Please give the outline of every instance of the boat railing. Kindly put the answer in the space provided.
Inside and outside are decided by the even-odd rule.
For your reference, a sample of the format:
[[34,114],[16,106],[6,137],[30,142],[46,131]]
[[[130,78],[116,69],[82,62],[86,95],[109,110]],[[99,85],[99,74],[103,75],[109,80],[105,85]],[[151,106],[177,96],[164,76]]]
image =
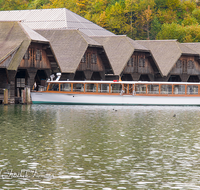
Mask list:
[[138,83],[132,84],[116,82],[118,83],[101,82],[95,83],[78,82],[74,81],[75,82],[66,82],[68,83],[61,82],[49,83],[47,89],[48,92],[72,93],[89,93],[103,94],[130,95],[139,95],[143,96],[144,95],[169,96],[182,96],[191,95],[195,96],[200,95],[200,84],[192,84],[186,83],[188,84],[172,83],[154,83],[156,82],[150,83],[151,82],[143,83]]

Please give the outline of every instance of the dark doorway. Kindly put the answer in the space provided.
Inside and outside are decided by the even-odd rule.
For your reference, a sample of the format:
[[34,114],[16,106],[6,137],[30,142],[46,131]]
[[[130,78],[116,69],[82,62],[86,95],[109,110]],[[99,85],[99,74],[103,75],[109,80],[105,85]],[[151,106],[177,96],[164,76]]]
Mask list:
[[35,86],[37,91],[39,87],[45,87],[46,85],[47,75],[45,71],[43,70],[38,70],[35,77]]
[[93,72],[91,79],[92,80],[102,80],[102,79],[99,72]]
[[168,82],[181,82],[181,79],[179,75],[171,75],[168,80]]
[[15,78],[15,96],[20,97],[21,97],[22,91],[25,87],[27,84],[28,86],[28,75],[26,70],[18,70]]
[[83,71],[78,71],[75,73],[74,80],[81,80],[81,81],[86,79],[86,78]]
[[122,81],[133,81],[131,74],[123,74],[121,78]]
[[195,75],[191,76],[190,76],[187,82],[200,82],[199,79],[199,77]]
[[148,75],[141,75],[139,79],[139,81],[151,81]]

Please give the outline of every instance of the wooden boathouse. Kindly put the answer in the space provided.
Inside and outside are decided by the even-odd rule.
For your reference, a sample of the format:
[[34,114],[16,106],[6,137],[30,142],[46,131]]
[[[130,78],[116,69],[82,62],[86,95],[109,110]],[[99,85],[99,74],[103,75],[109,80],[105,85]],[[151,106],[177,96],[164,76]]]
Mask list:
[[197,53],[199,44],[194,44],[180,43],[176,40],[139,40],[135,42],[137,42],[145,47],[150,50],[153,58],[160,71],[161,72],[156,74],[154,80],[157,81],[182,82],[200,82],[200,58],[199,60],[200,51],[198,52]]
[[39,34],[43,36],[50,41],[52,47],[58,60],[62,73],[61,80],[105,80],[105,74],[109,73],[113,74],[112,68],[106,53],[103,46],[99,43],[86,35],[82,32],[78,30],[36,30]]
[[2,103],[2,98],[4,91],[4,89],[8,89],[9,102],[13,103],[20,100],[22,96],[22,90],[26,87],[32,88],[35,82],[38,85],[43,85],[44,81],[48,78],[50,74],[59,72],[60,69],[53,51],[49,42],[49,41],[22,23],[20,22],[6,22],[1,21],[0,24],[0,87],[0,97]]
[[154,75],[158,73],[160,73],[159,67],[157,66],[155,62],[152,58],[151,53],[148,48],[145,47],[135,41],[124,35],[120,35],[116,36],[108,36],[100,37],[96,36],[91,38],[98,42],[102,44],[105,49],[107,55],[113,69],[113,74],[106,74],[105,78],[107,79],[105,80],[113,80],[121,78],[124,81],[138,81],[136,80],[145,81],[154,81]]

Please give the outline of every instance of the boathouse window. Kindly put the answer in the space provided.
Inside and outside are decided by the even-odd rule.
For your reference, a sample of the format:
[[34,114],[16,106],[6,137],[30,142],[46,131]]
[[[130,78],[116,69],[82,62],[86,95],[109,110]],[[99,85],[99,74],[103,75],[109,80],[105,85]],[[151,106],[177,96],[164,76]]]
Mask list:
[[111,84],[111,93],[121,93],[122,87],[122,85],[120,84]]
[[16,78],[17,85],[18,89],[20,87],[24,88],[25,86],[25,78]]
[[82,63],[86,63],[86,54],[84,54],[81,60]]
[[198,86],[196,85],[188,85],[187,88],[187,94],[198,94]]
[[80,83],[74,83],[73,86],[73,91],[76,92],[84,92],[84,84]]
[[36,60],[40,60],[41,62],[42,58],[42,54],[39,48],[38,50],[37,48],[36,53]]
[[128,62],[127,65],[129,67],[133,67],[133,57],[131,57]]
[[164,94],[172,94],[172,85],[161,85],[161,92],[159,93]]
[[96,84],[90,83],[86,83],[85,86],[85,92],[96,92]]
[[96,64],[97,62],[97,54],[92,53],[94,54],[91,55],[91,62],[92,64]]
[[148,85],[148,94],[159,94],[159,85]]
[[172,87],[174,87],[173,91],[174,89],[174,94],[185,94],[185,85],[175,85]]
[[27,50],[23,58],[23,59],[28,60],[29,60],[29,50]]
[[109,84],[98,84],[98,92],[101,93],[109,93]]
[[49,85],[49,89],[47,90],[52,91],[59,91],[59,84],[55,83],[52,83]]
[[176,64],[176,68],[181,68],[182,66],[182,61],[180,60],[178,60]]
[[87,53],[87,69],[90,69],[91,61],[91,54],[89,53]]
[[64,84],[60,84],[60,91],[66,91],[70,92],[71,90],[71,84],[69,83],[62,83]]
[[146,85],[144,84],[136,84],[135,86],[135,90],[136,94],[146,94]]
[[140,58],[139,61],[139,67],[145,67],[145,59],[144,58]]
[[187,67],[188,65],[188,69],[193,69],[194,67],[194,61],[190,60],[189,59],[188,63]]

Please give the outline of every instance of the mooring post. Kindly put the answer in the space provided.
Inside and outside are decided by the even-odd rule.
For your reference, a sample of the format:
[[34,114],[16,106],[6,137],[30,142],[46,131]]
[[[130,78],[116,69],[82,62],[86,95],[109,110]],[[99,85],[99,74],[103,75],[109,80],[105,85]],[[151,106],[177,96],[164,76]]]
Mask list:
[[26,90],[24,90],[26,89],[22,90],[22,104],[26,104]]
[[7,105],[8,103],[8,89],[4,89],[4,105]]
[[31,102],[30,92],[30,88],[28,86],[26,89],[26,100],[27,104],[30,104]]

